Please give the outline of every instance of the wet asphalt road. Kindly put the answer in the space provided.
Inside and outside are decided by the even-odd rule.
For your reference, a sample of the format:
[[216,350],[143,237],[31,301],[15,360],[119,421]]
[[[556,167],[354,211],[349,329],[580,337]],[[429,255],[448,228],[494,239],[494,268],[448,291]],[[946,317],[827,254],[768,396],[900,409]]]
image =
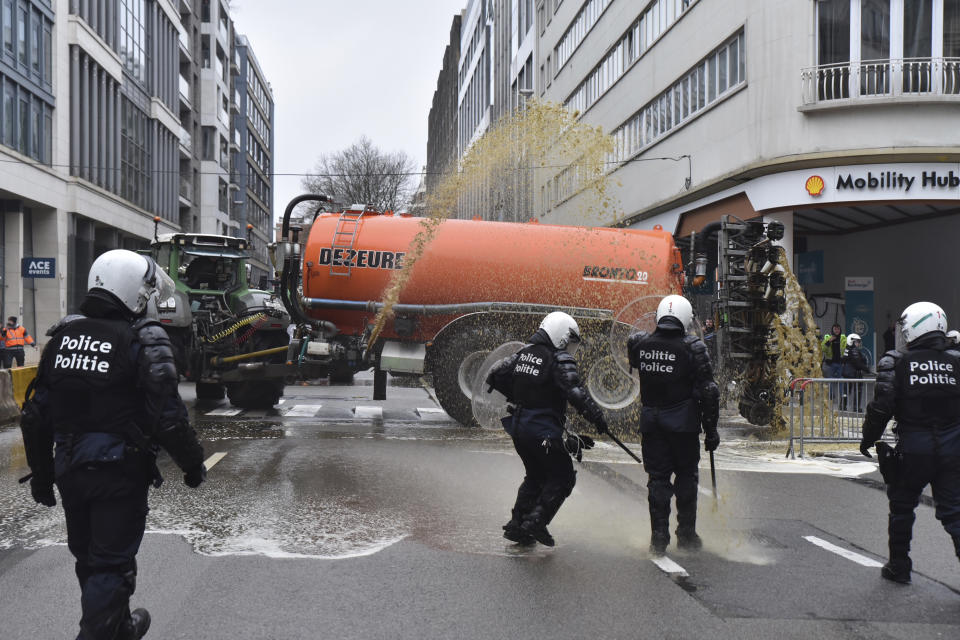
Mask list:
[[[696,554],[667,549],[672,564],[655,565],[647,552],[649,530],[643,469],[607,442],[586,454],[574,493],[551,526],[559,546],[518,550],[499,537],[523,469],[507,438],[497,431],[461,429],[439,411],[427,388],[390,387],[387,402],[371,402],[371,388],[361,380],[353,387],[290,386],[279,411],[233,413],[226,403],[197,407],[190,386],[181,385],[208,455],[224,453],[200,490],[187,490],[168,458],[161,463],[168,482],[152,493],[147,535],[139,555],[140,575],[134,606],[148,606],[155,620],[148,638],[714,638],[960,638],[960,569],[949,540],[926,505],[919,507],[914,548],[914,583],[906,587],[881,581],[876,565],[885,557],[886,504],[871,467],[841,459],[800,463],[783,460],[782,448],[765,455],[727,439],[717,458],[721,501],[714,511],[712,497],[701,496],[699,526],[707,548]],[[18,429],[0,427],[0,639],[73,638],[79,616],[79,600],[59,510],[36,506],[15,479],[26,472]],[[702,469],[703,486],[709,486],[709,471]]]

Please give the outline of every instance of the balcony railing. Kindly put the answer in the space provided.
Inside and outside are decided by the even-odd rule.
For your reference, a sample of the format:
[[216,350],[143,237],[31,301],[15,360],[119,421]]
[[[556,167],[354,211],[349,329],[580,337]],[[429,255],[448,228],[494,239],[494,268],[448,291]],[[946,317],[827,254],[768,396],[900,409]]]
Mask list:
[[192,149],[192,136],[189,131],[181,126],[179,134],[179,138],[180,144],[184,146],[187,149]]
[[804,106],[828,103],[840,100],[872,100],[876,98],[917,97],[955,97],[960,99],[960,58],[916,58],[864,61],[857,63],[844,63],[805,68],[800,72]]
[[189,201],[193,202],[193,187],[191,182],[188,178],[181,176],[179,182],[179,195]]
[[188,104],[190,101],[190,94],[191,94],[189,81],[181,75],[179,78],[179,90],[180,94],[186,101]]

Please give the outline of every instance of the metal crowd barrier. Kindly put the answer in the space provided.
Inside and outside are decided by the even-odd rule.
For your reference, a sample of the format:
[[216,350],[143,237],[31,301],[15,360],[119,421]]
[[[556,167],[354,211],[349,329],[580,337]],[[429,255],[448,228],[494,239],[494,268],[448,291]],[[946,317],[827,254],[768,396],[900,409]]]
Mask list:
[[[867,404],[873,398],[876,382],[874,378],[853,379],[837,378],[798,378],[790,382],[788,395],[789,403],[790,441],[787,456],[795,459],[795,444],[798,443],[800,458],[804,457],[804,442],[813,441],[820,443],[859,443],[862,435],[862,426]],[[886,436],[892,438],[892,434],[887,429]]]

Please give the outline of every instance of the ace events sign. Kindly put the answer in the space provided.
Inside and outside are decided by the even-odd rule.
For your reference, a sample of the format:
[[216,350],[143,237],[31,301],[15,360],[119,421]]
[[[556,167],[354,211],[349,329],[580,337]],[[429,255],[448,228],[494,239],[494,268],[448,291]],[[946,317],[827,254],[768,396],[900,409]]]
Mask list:
[[55,278],[56,274],[55,262],[55,258],[26,257],[21,260],[21,276],[24,278]]

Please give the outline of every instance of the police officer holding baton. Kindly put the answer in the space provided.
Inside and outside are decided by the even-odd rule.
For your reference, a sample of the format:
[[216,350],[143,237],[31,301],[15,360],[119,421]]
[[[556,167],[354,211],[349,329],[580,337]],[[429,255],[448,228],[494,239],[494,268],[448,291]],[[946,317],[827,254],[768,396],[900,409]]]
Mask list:
[[[918,302],[906,307],[897,324],[897,332],[906,344],[902,351],[888,351],[878,364],[875,397],[868,405],[862,429],[861,452],[871,458],[870,449],[876,444],[889,502],[888,531],[889,560],[882,568],[881,575],[888,580],[905,584],[911,581],[912,562],[909,555],[916,508],[923,490],[928,484],[932,485],[936,516],[952,538],[956,552],[960,558],[960,354],[947,339],[947,318],[941,307],[929,302]],[[891,417],[896,419],[897,446],[895,450],[879,441]]]
[[695,550],[701,548],[702,540],[696,532],[699,450],[701,426],[706,435],[704,445],[707,452],[715,452],[720,442],[717,427],[719,412],[719,390],[714,380],[707,347],[699,337],[688,333],[693,323],[693,310],[688,300],[678,295],[669,295],[659,303],[656,315],[657,326],[652,335],[641,331],[630,336],[627,346],[630,366],[638,371],[641,387],[641,442],[644,465],[648,475],[648,498],[651,523],[651,553],[661,556],[670,542],[669,523],[672,496],[676,496],[678,526],[676,533],[679,548]]

